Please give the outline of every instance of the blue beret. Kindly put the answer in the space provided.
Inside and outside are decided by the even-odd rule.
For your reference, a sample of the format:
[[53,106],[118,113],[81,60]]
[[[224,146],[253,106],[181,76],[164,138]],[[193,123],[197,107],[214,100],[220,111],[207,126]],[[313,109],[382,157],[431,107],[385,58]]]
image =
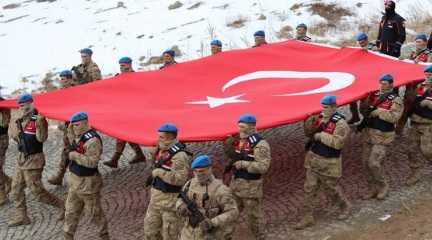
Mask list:
[[303,23],[299,24],[298,24],[296,28],[296,29],[300,28],[304,28],[307,29],[307,25]]
[[162,132],[173,133],[177,134],[178,130],[176,126],[174,124],[169,123],[161,125],[158,131],[158,132]]
[[417,34],[415,38],[415,40],[422,40],[426,42],[427,40],[428,42],[427,35],[423,33],[420,34]]
[[425,65],[424,72],[427,73],[432,73],[432,65],[427,65],[426,67]]
[[130,64],[132,63],[132,59],[129,57],[123,57],[119,59],[119,64]]
[[92,55],[93,53],[93,51],[89,48],[84,48],[79,51],[82,55],[83,54]]
[[245,114],[241,116],[240,117],[238,123],[246,123],[250,124],[251,123],[255,124],[256,122],[256,117],[252,114]]
[[222,42],[219,40],[216,39],[210,42],[212,43],[209,45],[215,45],[221,47],[222,47]]
[[70,117],[70,122],[73,123],[85,120],[88,120],[88,114],[85,112],[78,112],[74,114],[73,114],[71,118]]
[[175,57],[175,51],[171,49],[169,49],[165,51],[164,50],[163,54],[167,54],[173,57]]
[[380,81],[387,81],[391,83],[393,83],[393,79],[394,80],[392,75],[388,74],[385,74],[381,76],[379,80]]
[[359,32],[356,36],[356,40],[359,41],[367,40],[368,39],[368,35],[366,33],[362,32],[360,34]]
[[29,102],[33,102],[33,99],[31,94],[25,93],[21,95],[20,95],[17,100],[18,104],[21,104]]
[[255,38],[257,36],[265,37],[265,32],[261,30],[254,33]]
[[321,104],[324,105],[335,105],[336,103],[336,96],[334,95],[328,95],[324,96],[321,100]]
[[207,167],[212,166],[212,162],[211,158],[207,155],[201,155],[197,157],[192,161],[192,163],[191,168],[194,169],[199,168],[203,168]]
[[68,70],[64,70],[60,72],[59,76],[62,77],[72,77],[72,71]]

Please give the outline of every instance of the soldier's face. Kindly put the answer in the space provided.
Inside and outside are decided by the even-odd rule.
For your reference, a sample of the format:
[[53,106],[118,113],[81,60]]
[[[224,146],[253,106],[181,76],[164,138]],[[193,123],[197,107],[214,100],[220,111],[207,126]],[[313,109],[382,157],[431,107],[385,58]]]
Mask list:
[[211,176],[211,172],[210,168],[206,167],[208,168],[197,168],[193,170],[194,175],[197,179],[197,180],[201,185],[205,185],[209,181]]
[[91,58],[91,56],[87,54],[81,54],[81,59],[83,64],[86,64],[90,62]]
[[62,86],[66,86],[71,84],[72,78],[66,77],[61,77],[60,80],[60,82]]
[[426,72],[425,75],[426,84],[430,85],[429,86],[429,88],[432,84],[432,73]]
[[265,37],[261,36],[255,36],[255,45],[260,45],[264,43],[265,43]]
[[419,39],[415,41],[416,49],[421,50],[425,49],[427,45],[427,42],[420,39]]
[[120,64],[120,70],[122,73],[126,72],[130,72],[131,70],[131,65],[129,64],[122,64],[124,63]]
[[80,136],[85,133],[88,129],[88,121],[86,120],[81,121],[72,123],[72,129],[75,136]]
[[164,54],[163,55],[163,59],[164,63],[169,63],[173,61],[173,57],[170,55],[166,53]]
[[213,55],[218,53],[222,51],[222,48],[216,45],[211,45],[211,52]]
[[29,114],[33,111],[33,106],[32,102],[25,102],[27,103],[23,103],[19,104],[19,109],[23,115],[24,116],[28,115]]
[[368,44],[368,40],[366,39],[364,40],[358,41],[358,43],[360,47],[365,49],[366,47],[367,49]]
[[174,134],[170,133],[163,132],[159,132],[158,135],[158,145],[161,150],[168,150],[168,149],[174,142],[176,138]]
[[307,31],[308,30],[302,27],[298,27],[296,30],[297,35],[300,36],[305,36]]
[[387,92],[393,88],[392,84],[390,82],[386,81],[380,81],[380,88],[381,92]]
[[322,104],[321,107],[322,105],[322,114],[324,118],[328,118],[332,116],[336,111],[336,105],[326,105]]
[[248,137],[256,132],[256,126],[252,124],[242,123],[238,123],[239,132],[240,138],[242,138],[243,139]]

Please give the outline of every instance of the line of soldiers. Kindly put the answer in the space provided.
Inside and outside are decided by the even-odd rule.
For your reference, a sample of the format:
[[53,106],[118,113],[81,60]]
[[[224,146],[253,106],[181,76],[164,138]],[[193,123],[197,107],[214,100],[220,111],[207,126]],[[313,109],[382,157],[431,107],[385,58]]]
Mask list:
[[[255,239],[265,239],[265,226],[262,206],[263,202],[263,178],[270,167],[271,156],[269,143],[256,130],[257,118],[251,114],[243,114],[238,121],[239,135],[228,137],[224,142],[225,154],[231,160],[225,169],[223,180],[216,179],[212,173],[212,159],[206,155],[193,156],[178,139],[179,129],[172,123],[163,124],[158,130],[158,143],[152,154],[153,169],[145,184],[150,188],[150,201],[144,221],[144,239],[232,239],[239,214],[245,212],[247,224]],[[103,184],[98,168],[102,152],[102,138],[89,125],[87,113],[82,112],[76,113],[71,118],[65,131],[69,144],[66,150],[69,188],[66,203],[47,191],[43,187],[41,176],[45,163],[43,144],[48,135],[47,120],[34,109],[32,95],[24,94],[18,98],[20,115],[11,128],[11,138],[17,142],[19,154],[13,179],[11,196],[16,210],[9,227],[30,224],[27,214],[24,190],[27,186],[38,201],[60,208],[59,220],[64,219],[64,239],[73,239],[83,210],[87,209],[98,228],[101,239],[109,239],[107,220],[101,207],[101,191]],[[321,100],[322,109],[320,114],[308,117],[304,123],[305,134],[308,138],[304,166],[306,170],[304,207],[305,215],[294,227],[300,230],[315,224],[314,210],[319,200],[319,190],[324,190],[331,201],[341,207],[340,220],[347,219],[351,213],[351,204],[337,183],[342,175],[342,157],[341,152],[350,133],[350,128],[342,114],[337,111],[337,100],[335,95],[326,95]],[[388,146],[394,142],[396,125],[404,112],[404,101],[393,88],[393,76],[385,73],[379,80],[379,90],[371,93],[361,101],[360,109],[363,119],[355,130],[362,133],[363,145],[362,159],[369,188],[363,199],[375,198],[383,201],[388,194],[389,187],[384,173],[383,164]],[[407,182],[417,183],[421,177],[421,168],[425,165],[422,157],[432,161],[432,64],[424,68],[425,80],[415,86],[415,99],[409,107],[408,116],[411,123],[408,133],[410,144],[406,150],[409,156],[412,172]],[[11,114],[4,110],[0,117],[7,119]],[[191,169],[194,178],[187,181]]]

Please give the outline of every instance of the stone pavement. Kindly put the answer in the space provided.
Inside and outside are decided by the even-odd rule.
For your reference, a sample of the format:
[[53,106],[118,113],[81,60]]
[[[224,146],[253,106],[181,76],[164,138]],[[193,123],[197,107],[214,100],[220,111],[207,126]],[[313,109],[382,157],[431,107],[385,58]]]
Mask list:
[[[265,185],[265,198],[264,202],[266,217],[266,228],[269,239],[288,239],[292,232],[289,228],[301,217],[301,210],[303,194],[304,171],[303,167],[304,147],[304,137],[302,124],[294,124],[265,131],[264,135],[269,141],[272,147],[272,155],[273,159],[270,171],[266,176]],[[127,159],[133,156],[128,146],[126,157],[122,157],[119,169],[111,170],[100,164],[99,168],[104,178],[103,198],[102,203],[109,222],[109,230],[113,240],[131,240],[142,239],[143,231],[143,221],[148,199],[144,183],[148,172],[144,164],[132,165],[127,165]],[[33,197],[27,198],[29,214],[33,224],[24,227],[12,228],[7,227],[8,216],[12,215],[12,207],[10,203],[0,209],[0,240],[37,239],[45,240],[62,238],[62,223],[55,220],[57,211],[50,207],[35,202]],[[343,153],[344,159],[344,177],[340,182],[351,200],[356,201],[367,188],[360,157],[361,147],[360,135],[352,134]],[[398,190],[408,174],[407,158],[399,144],[403,144],[404,139],[398,139],[398,143],[392,149],[392,153],[388,155],[386,162],[387,169],[392,191]],[[47,177],[54,173],[60,155],[61,143],[60,133],[55,130],[50,130],[50,136],[45,149],[47,156],[47,165],[44,172],[44,183],[48,190],[64,197],[65,187],[53,187],[46,182]],[[216,175],[221,176],[224,160],[222,144],[217,142],[190,143],[190,149],[195,153],[208,153],[215,157],[218,163],[215,168]],[[83,240],[98,239],[93,225],[85,218],[79,225],[76,239]],[[16,145],[11,143],[7,156],[6,171],[10,176],[13,172],[16,152]],[[108,160],[114,148],[114,140],[105,137],[103,161]],[[323,199],[320,213],[324,219],[333,217],[326,199]],[[250,239],[249,234],[242,223],[241,228],[242,234],[235,235],[240,239]]]

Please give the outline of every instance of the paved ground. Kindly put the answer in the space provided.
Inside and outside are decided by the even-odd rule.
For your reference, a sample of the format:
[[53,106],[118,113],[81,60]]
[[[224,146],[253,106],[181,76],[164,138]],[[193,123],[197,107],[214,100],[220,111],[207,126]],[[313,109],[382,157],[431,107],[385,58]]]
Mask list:
[[[354,217],[345,222],[338,222],[334,220],[334,207],[328,205],[327,200],[323,198],[322,207],[318,212],[318,225],[306,231],[294,231],[289,228],[301,217],[301,205],[303,197],[302,189],[304,178],[303,160],[304,154],[304,137],[301,124],[295,124],[266,131],[264,135],[269,141],[272,147],[272,166],[266,177],[264,206],[266,215],[266,230],[269,239],[330,239],[330,235],[348,230],[366,218],[378,216],[400,206],[401,199],[406,201],[429,190],[430,179],[413,189],[401,188],[408,173],[407,160],[406,155],[400,146],[405,140],[400,138],[388,156],[386,163],[386,172],[390,180],[392,192],[389,200],[382,202],[370,201],[366,202],[358,200],[360,196],[366,189],[366,182],[363,174],[360,156],[361,148],[359,135],[352,134],[344,152],[344,176],[340,183],[356,206]],[[132,156],[131,150],[127,147],[127,155],[122,159],[120,169],[112,170],[100,165],[100,170],[104,177],[105,185],[103,192],[103,207],[109,220],[109,228],[112,238],[117,240],[129,240],[142,239],[143,229],[143,220],[148,199],[144,184],[147,174],[146,168],[144,164],[129,166],[126,160]],[[61,231],[62,223],[55,220],[57,211],[51,207],[39,204],[31,196],[27,199],[32,225],[8,229],[7,224],[8,217],[13,213],[12,204],[0,208],[0,239],[5,240],[32,239],[61,239]],[[60,154],[60,141],[59,132],[52,130],[45,151],[48,156],[44,176],[44,182],[53,173]],[[221,144],[216,142],[190,144],[191,149],[196,153],[210,153],[221,163],[225,162]],[[98,239],[93,227],[86,218],[80,224],[77,235],[79,240]],[[6,171],[10,176],[13,172],[16,146],[11,144],[7,157]],[[104,141],[104,160],[108,160],[113,150],[114,142],[107,137]],[[243,223],[239,227],[238,239],[251,239]],[[58,195],[64,195],[65,187],[54,187],[46,183],[47,189]],[[217,164],[215,173],[220,176],[222,164]]]

